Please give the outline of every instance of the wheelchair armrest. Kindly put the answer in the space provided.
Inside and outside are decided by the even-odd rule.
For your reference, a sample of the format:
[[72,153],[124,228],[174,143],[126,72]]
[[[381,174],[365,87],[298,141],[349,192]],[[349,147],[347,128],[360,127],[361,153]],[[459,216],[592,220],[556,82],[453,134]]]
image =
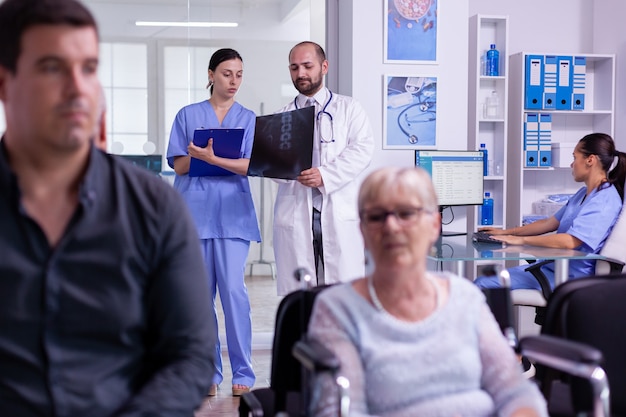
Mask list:
[[532,263],[530,266],[525,269],[525,271],[530,272],[535,278],[538,282],[541,288],[542,293],[545,299],[548,300],[552,292],[551,286],[547,278],[541,270],[540,268],[546,264],[554,262],[553,260],[544,260],[544,261]]
[[350,401],[349,390],[350,384],[347,378],[337,375],[340,368],[340,363],[336,356],[328,349],[323,345],[317,342],[300,340],[293,345],[292,352],[293,356],[308,370],[314,373],[324,372],[328,372],[333,375],[334,382],[337,387],[338,415],[341,417],[348,417],[350,408]]
[[519,353],[527,358],[532,362],[578,377],[586,379],[590,383],[593,390],[593,406],[594,416],[610,416],[610,410],[609,397],[610,393],[607,376],[601,365],[604,359],[601,351],[591,346],[582,343],[546,335],[528,336],[519,341]]
[[240,416],[264,417],[263,407],[261,403],[253,392],[249,392],[241,395],[240,400],[239,410]]
[[334,373],[339,370],[340,366],[339,361],[331,351],[321,344],[316,342],[300,340],[293,345],[292,352],[293,356],[307,369],[314,372],[330,372]]
[[[579,364],[592,365],[600,365],[603,360],[602,352],[595,348],[586,344],[552,336],[543,335],[537,336],[529,336],[522,338],[519,342],[519,348],[522,354],[530,359],[536,357],[538,362],[562,371],[570,373],[564,361],[577,363],[577,365],[572,372],[576,372],[580,369]],[[544,362],[550,362],[553,357],[557,366]],[[579,376],[585,376],[583,375],[572,374]]]

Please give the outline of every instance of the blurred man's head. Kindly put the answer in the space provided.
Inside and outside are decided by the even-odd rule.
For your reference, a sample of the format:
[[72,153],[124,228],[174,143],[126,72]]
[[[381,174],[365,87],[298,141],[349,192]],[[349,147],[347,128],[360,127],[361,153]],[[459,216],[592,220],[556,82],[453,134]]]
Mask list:
[[3,103],[7,122],[5,138],[10,149],[21,147],[32,152],[68,152],[87,145],[93,134],[98,116],[100,85],[97,74],[99,40],[96,23],[90,12],[80,3],[74,0],[6,0],[0,4],[0,99]]

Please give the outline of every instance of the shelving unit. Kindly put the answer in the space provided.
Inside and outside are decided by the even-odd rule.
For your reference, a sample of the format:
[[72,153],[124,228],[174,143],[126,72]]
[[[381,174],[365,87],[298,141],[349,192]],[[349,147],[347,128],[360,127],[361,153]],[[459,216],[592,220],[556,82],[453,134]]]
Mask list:
[[[521,52],[510,56],[509,61],[510,75],[509,80],[510,102],[508,121],[508,156],[506,164],[507,168],[508,200],[506,210],[506,227],[513,227],[522,224],[523,216],[531,214],[533,202],[543,199],[546,195],[553,194],[573,193],[582,186],[572,180],[570,164],[572,160],[570,148],[584,135],[595,132],[602,132],[614,136],[615,70],[615,55],[581,54],[549,54],[551,55],[584,57],[586,62],[585,91],[585,108],[580,110],[525,109],[526,57],[530,55],[547,55],[543,53],[535,53]],[[524,123],[527,113],[551,114],[551,140],[553,144],[557,143],[568,150],[561,153],[559,166],[542,167],[525,167],[524,144]]]
[[[478,15],[470,17],[469,29],[468,138],[468,149],[479,149],[481,143],[486,143],[489,159],[493,161],[489,166],[491,170],[485,178],[485,192],[490,192],[494,200],[494,227],[502,227],[506,222],[508,199],[507,172],[509,168],[506,163],[507,145],[508,87],[508,16]],[[499,76],[484,76],[484,57],[491,44],[495,44],[500,56]],[[487,98],[492,92],[496,90],[499,100],[496,117],[487,117],[485,106]],[[468,210],[467,225],[468,232],[476,231],[480,224],[480,205],[473,210]],[[468,279],[476,276],[476,268],[467,268]]]

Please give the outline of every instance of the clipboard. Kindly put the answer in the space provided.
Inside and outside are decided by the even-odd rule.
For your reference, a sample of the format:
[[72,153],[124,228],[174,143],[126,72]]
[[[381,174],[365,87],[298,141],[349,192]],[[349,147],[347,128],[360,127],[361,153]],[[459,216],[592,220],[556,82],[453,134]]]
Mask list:
[[311,106],[291,111],[257,117],[253,147],[247,174],[249,176],[268,177],[273,178],[295,180],[302,170],[311,168],[314,132],[315,114],[315,107]]
[[[231,129],[195,129],[193,140],[194,145],[201,147],[206,147],[210,138],[213,138],[213,148],[215,155],[225,158],[234,159],[240,158],[241,154],[241,148],[244,132],[244,128],[235,128]],[[198,159],[192,157],[190,162],[189,177],[212,176],[224,176],[237,175],[232,172]]]

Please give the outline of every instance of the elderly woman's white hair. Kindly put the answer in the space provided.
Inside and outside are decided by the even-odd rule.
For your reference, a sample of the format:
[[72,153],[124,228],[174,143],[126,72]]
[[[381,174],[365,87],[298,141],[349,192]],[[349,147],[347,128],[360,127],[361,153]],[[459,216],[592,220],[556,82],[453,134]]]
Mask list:
[[438,203],[436,193],[429,174],[423,169],[419,167],[385,167],[374,171],[367,176],[361,185],[358,197],[358,209],[360,214],[366,203],[372,200],[380,194],[381,190],[390,189],[402,190],[411,194],[416,194],[419,198],[421,203],[426,210],[433,212],[438,211]]

